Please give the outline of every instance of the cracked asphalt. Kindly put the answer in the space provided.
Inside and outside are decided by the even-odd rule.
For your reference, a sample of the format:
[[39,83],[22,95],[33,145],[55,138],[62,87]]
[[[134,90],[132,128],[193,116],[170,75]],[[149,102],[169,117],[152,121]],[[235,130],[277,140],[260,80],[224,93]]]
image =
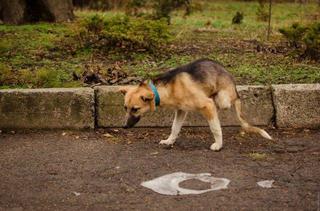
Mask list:
[[[0,137],[0,210],[319,210],[320,198],[320,130],[275,130],[267,129],[275,139],[271,141],[253,135],[239,133],[238,128],[223,128],[224,147],[219,153],[208,150],[213,140],[208,128],[183,128],[181,135],[173,147],[160,146],[158,142],[169,135],[171,129],[163,128],[136,128],[131,130],[117,129],[101,129],[94,131],[45,131],[1,132]],[[227,178],[231,181],[227,189],[214,191],[199,195],[169,196],[161,195],[141,186],[140,183],[163,175],[179,171],[190,173],[210,173],[214,176]],[[196,180],[184,181],[181,185],[186,188],[204,189],[209,186]],[[275,179],[272,189],[265,189],[256,185],[257,181]]]

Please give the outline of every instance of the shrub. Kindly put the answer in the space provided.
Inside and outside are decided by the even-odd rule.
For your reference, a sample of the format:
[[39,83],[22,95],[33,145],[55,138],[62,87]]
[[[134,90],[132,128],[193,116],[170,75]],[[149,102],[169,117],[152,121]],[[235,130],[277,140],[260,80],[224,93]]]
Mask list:
[[291,47],[299,48],[303,50],[303,56],[306,56],[315,59],[320,59],[320,23],[315,23],[311,25],[307,26],[302,26],[298,23],[294,23],[291,27],[279,29],[279,32],[287,39]]
[[35,76],[34,72],[29,69],[21,69],[23,70],[19,70],[18,77],[19,77],[18,82],[19,80],[19,85],[29,87],[34,87],[35,83],[36,83]]
[[15,84],[17,82],[16,79],[16,73],[8,66],[4,64],[0,63],[0,86],[11,84]]
[[147,2],[147,0],[132,0],[127,4],[126,9],[127,14],[133,15],[136,16],[141,15],[140,10],[142,8],[146,6]]
[[233,18],[232,20],[232,24],[241,24],[244,17],[243,13],[239,12],[237,12]]
[[180,8],[184,6],[185,8],[185,15],[190,15],[192,7],[191,8],[190,0],[157,0],[153,1],[155,2],[153,7],[155,11],[155,17],[156,19],[160,19],[165,18],[169,25],[171,19],[170,15],[173,10]]
[[66,72],[61,70],[49,69],[42,68],[37,70],[33,71],[29,69],[14,70],[4,65],[0,65],[0,87],[4,86],[13,87],[26,87],[30,88],[43,87],[62,87],[67,82],[72,81],[71,75]]
[[204,8],[204,2],[202,2],[196,1],[198,2],[193,2],[190,4],[190,8],[191,12],[197,12],[195,11],[202,12],[203,12]]
[[[142,50],[146,50],[152,52],[159,50],[169,42],[170,38],[169,28],[165,21],[166,20],[150,20],[142,18],[135,18],[124,15],[120,15],[109,19],[104,19],[100,17],[89,18],[85,23],[85,27],[88,33],[84,39],[87,39],[87,44],[91,45],[91,47],[96,47],[101,48],[107,50],[123,50],[127,51]],[[101,26],[103,25],[102,30],[95,30]],[[91,41],[94,40],[94,43]],[[93,40],[92,35],[94,38]]]
[[265,0],[258,0],[259,4],[256,14],[257,16],[257,20],[266,22],[266,20],[267,22],[269,18],[269,14],[266,7],[265,6]]
[[306,46],[305,55],[315,59],[320,60],[320,23],[316,23],[312,25],[311,25],[307,31],[303,39],[303,41]]
[[84,24],[86,29],[90,32],[97,33],[101,32],[104,28],[104,20],[101,16],[97,15],[92,15],[94,16],[91,16],[86,19],[85,18],[85,22]]
[[279,29],[279,32],[285,36],[285,37],[288,41],[291,47],[292,46],[297,48],[301,45],[302,39],[307,29],[308,28],[304,27],[297,23],[294,23],[291,27],[285,28],[283,28]]
[[40,68],[42,69],[38,69],[35,74],[35,79],[34,83],[36,83],[36,86],[39,87],[46,87],[44,88],[53,87],[62,87],[64,83],[72,80],[71,75],[66,72],[61,70],[52,69]]
[[76,7],[93,9],[98,10],[108,10],[116,8],[121,8],[128,4],[129,0],[90,0],[73,0],[73,5]]

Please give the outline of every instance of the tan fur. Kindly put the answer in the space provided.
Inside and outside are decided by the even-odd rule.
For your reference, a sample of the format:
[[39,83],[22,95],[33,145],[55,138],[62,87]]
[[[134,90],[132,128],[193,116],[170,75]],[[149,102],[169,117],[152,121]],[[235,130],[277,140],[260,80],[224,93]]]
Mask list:
[[[248,132],[258,133],[265,138],[271,139],[267,132],[259,128],[251,126],[248,122],[244,120],[241,110],[241,102],[238,96],[235,85],[231,77],[226,74],[220,73],[208,78],[205,82],[200,82],[192,79],[192,77],[187,73],[180,73],[169,83],[165,84],[157,83],[157,89],[161,99],[160,107],[166,107],[171,108],[177,111],[171,135],[168,139],[160,142],[166,144],[173,144],[176,137],[179,132],[186,113],[183,113],[179,116],[177,112],[182,111],[186,112],[191,111],[198,111],[206,118],[216,141],[210,148],[214,150],[219,150],[222,146],[222,136],[221,129],[218,117],[218,109],[227,109],[234,105],[235,105],[237,116],[243,129]],[[146,82],[138,86],[124,87],[121,92],[125,93],[125,105],[129,114],[131,108],[138,108],[137,112],[130,114],[134,116],[140,116],[149,110],[154,111],[155,109],[154,94],[149,86]]]

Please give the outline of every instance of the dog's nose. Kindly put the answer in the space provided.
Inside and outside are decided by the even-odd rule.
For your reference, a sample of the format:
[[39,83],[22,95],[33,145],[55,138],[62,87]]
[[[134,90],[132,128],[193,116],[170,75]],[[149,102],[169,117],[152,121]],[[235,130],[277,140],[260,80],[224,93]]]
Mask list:
[[131,115],[130,115],[125,124],[124,129],[131,128],[138,122],[139,122],[140,118],[140,116],[136,116],[138,117]]

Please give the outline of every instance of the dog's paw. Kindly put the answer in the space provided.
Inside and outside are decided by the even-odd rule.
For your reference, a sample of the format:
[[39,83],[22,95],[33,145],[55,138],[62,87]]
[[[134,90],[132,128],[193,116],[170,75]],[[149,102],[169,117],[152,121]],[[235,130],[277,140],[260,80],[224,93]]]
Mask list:
[[213,143],[210,147],[211,150],[215,151],[219,151],[222,147],[222,145],[221,144]]
[[160,144],[165,145],[171,145],[176,141],[171,139],[167,139],[166,140],[162,140],[158,143]]

